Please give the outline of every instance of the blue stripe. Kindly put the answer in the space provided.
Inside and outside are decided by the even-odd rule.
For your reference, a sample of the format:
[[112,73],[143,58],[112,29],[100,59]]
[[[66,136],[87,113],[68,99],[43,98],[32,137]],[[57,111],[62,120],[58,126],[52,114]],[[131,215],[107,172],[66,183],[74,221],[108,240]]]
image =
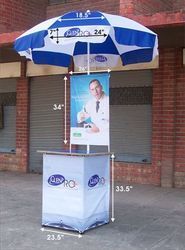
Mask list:
[[34,48],[40,48],[44,46],[44,37],[49,33],[45,30],[43,30],[38,32],[32,33],[30,34],[22,37],[16,40],[15,39],[14,46],[15,50],[18,51],[24,51],[29,49],[29,48],[33,49]]
[[[104,43],[90,43],[90,54],[100,54],[98,53],[114,54],[118,55],[119,53],[115,45],[110,37],[108,36]],[[87,43],[81,42],[77,42],[74,51],[74,56],[76,55],[87,54]]]
[[119,44],[128,45],[135,45],[141,47],[154,47],[156,36],[155,34],[151,34],[146,32],[129,29],[124,28],[114,27],[115,32],[115,36],[116,40]]
[[153,57],[153,49],[139,49],[141,50],[130,51],[132,52],[127,52],[121,55],[121,58],[124,66],[125,65],[137,63],[149,62],[152,61]]
[[39,64],[45,64],[58,66],[67,67],[70,65],[71,61],[71,56],[66,54],[53,52],[35,51],[32,52],[33,61],[34,63]]

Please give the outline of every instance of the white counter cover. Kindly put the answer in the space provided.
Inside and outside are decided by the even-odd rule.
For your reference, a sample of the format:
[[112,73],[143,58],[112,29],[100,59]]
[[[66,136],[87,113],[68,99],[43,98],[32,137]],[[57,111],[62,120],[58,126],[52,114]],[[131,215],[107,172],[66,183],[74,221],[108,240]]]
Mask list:
[[61,228],[83,232],[88,229],[104,224],[109,222],[109,197],[110,193],[109,160],[109,154],[94,154],[90,155],[79,154],[75,155],[67,154],[53,154],[48,152],[43,154],[43,195],[42,218],[42,225]]

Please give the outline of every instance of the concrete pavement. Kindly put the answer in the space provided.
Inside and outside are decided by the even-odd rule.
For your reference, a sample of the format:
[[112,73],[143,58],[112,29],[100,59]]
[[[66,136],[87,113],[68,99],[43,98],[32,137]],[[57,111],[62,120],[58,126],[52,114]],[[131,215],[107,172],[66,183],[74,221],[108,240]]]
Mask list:
[[[95,229],[90,230],[84,233],[80,239],[77,232],[70,235],[66,235],[70,231],[58,230],[55,232],[41,231],[41,215],[42,179],[42,175],[7,172],[0,172],[0,250],[87,250],[169,250],[185,250],[185,189],[162,188],[149,185],[139,185],[133,184],[129,192],[115,192],[115,221]],[[125,187],[128,183],[116,183],[116,186]]]

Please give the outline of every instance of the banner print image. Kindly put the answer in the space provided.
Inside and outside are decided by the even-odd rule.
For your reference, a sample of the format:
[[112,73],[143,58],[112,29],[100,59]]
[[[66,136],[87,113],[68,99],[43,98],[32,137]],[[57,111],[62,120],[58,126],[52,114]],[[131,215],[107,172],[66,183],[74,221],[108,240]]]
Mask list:
[[71,115],[70,113],[71,123],[70,138],[71,144],[84,145],[105,145],[109,146],[109,79],[110,75],[106,73],[107,74],[96,74],[76,76],[71,76]]

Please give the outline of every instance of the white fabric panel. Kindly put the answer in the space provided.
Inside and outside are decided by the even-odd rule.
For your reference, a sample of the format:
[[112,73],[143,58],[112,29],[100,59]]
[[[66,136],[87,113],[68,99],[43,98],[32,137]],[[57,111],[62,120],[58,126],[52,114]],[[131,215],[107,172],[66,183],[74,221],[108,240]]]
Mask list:
[[109,222],[109,191],[110,187],[109,184],[110,180],[109,173],[109,155],[91,156],[86,157],[82,156],[60,155],[44,154],[43,159],[43,188],[42,221],[42,225],[49,226],[82,232],[86,230]]
[[121,16],[117,16],[105,13],[102,13],[108,20],[110,24],[111,25],[117,27],[129,27],[130,29],[143,31],[146,32],[153,34],[156,34],[144,26],[139,23],[138,23],[135,21],[125,17]]
[[89,57],[86,55],[78,55],[74,57],[74,62],[75,66],[79,68],[79,69],[83,69],[83,68],[87,70],[88,61],[89,61],[90,67],[99,67],[106,68],[113,67],[118,64],[119,58],[121,58],[117,55],[113,55],[101,53],[101,55],[94,54],[90,54]]

